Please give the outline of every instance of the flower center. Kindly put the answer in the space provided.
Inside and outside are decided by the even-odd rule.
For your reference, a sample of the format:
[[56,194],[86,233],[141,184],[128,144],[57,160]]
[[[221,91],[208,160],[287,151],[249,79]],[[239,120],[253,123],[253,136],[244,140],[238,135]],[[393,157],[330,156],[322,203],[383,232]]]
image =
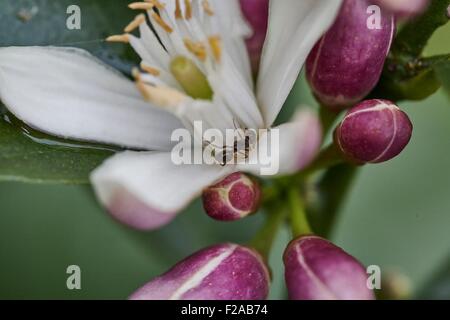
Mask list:
[[212,100],[213,92],[205,76],[193,61],[183,56],[178,56],[171,61],[170,68],[172,74],[188,95],[195,99]]
[[[108,41],[130,43],[135,50],[142,58],[141,68],[133,72],[138,87],[145,99],[161,107],[169,107],[180,102],[183,96],[196,99],[211,100],[213,96],[213,91],[205,75],[219,65],[222,57],[222,38],[213,31],[215,13],[207,0],[196,1],[188,0],[172,0],[164,2],[157,0],[146,0],[142,2],[130,3],[129,8],[136,10],[144,10],[146,14],[139,14],[124,30],[126,34],[108,37]],[[139,27],[140,39],[130,33]]]
[[[142,59],[140,67],[133,70],[136,85],[145,100],[149,101],[151,105],[163,108],[172,113],[181,120],[182,124],[195,135],[195,122],[201,122],[205,129],[215,129],[223,133],[228,130],[235,131],[237,139],[213,144],[209,139],[200,141],[205,148],[212,148],[218,163],[225,165],[238,158],[246,159],[256,143],[257,137],[250,136],[245,128],[258,128],[262,119],[255,119],[251,113],[246,111],[249,104],[257,108],[253,93],[253,87],[248,56],[246,52],[244,39],[248,34],[248,28],[241,15],[239,5],[228,0],[217,0],[213,9],[208,0],[147,0],[129,4],[129,8],[136,10],[144,10],[145,14],[139,14],[124,30],[126,34],[108,37],[108,41],[129,43]],[[131,33],[139,28],[139,38]]]

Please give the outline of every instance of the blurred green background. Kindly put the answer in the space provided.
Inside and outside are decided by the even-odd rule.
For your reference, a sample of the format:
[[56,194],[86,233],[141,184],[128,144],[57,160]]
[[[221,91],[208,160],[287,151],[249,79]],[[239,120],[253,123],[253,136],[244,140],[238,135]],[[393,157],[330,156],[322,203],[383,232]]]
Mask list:
[[[178,260],[195,251],[209,245],[225,241],[246,242],[262,223],[262,217],[258,215],[240,222],[229,224],[215,222],[206,217],[199,203],[195,203],[169,226],[157,232],[147,233],[133,231],[116,223],[98,206],[88,186],[35,185],[1,182],[0,187],[0,299],[24,298],[41,299],[53,298],[64,299],[123,299],[139,286],[166,270]],[[385,164],[365,167],[358,178],[333,235],[333,240],[367,265],[372,264],[380,265],[384,270],[392,268],[400,270],[411,278],[414,288],[418,290],[435,277],[450,261],[450,104],[442,91],[427,100],[419,103],[401,103],[402,108],[410,115],[415,127],[413,139],[407,149],[397,159]],[[271,261],[274,277],[271,299],[285,298],[283,285],[282,250],[288,240],[288,235],[285,230],[279,237]],[[437,33],[427,51],[429,55],[450,52],[450,25]],[[66,287],[66,268],[73,264],[81,266],[81,290],[70,291]],[[303,103],[314,103],[304,81],[299,82],[287,106]],[[28,5],[34,2],[18,1]]]

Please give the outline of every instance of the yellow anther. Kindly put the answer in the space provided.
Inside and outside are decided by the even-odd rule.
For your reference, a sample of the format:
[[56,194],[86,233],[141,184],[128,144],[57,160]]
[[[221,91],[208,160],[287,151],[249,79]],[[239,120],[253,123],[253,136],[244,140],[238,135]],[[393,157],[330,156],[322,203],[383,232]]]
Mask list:
[[169,26],[157,13],[153,12],[152,12],[151,16],[159,26],[167,32],[170,33],[174,32],[173,31],[172,27]]
[[206,14],[210,16],[213,16],[214,15],[214,11],[213,11],[211,6],[208,0],[203,0],[202,3],[203,8]]
[[185,18],[186,20],[190,20],[192,17],[192,8],[190,0],[184,0],[185,4]]
[[140,66],[142,70],[143,70],[148,73],[154,76],[158,76],[160,75],[160,71],[157,69],[153,67],[147,65],[143,62],[141,62]]
[[162,107],[167,107],[172,108],[177,107],[181,103],[187,99],[186,95],[176,90],[169,87],[163,86],[153,86],[146,83],[142,81],[139,70],[133,67],[132,74],[136,82],[136,86],[142,95],[145,100],[151,102],[157,106]]
[[188,50],[189,51],[199,59],[202,61],[206,60],[207,54],[207,52],[205,46],[200,42],[193,42],[192,40],[188,39],[184,39],[184,42],[185,46]]
[[221,61],[222,53],[222,42],[220,36],[212,36],[208,38],[208,41],[212,51],[214,57],[217,62],[219,62]]
[[129,36],[128,34],[124,34],[122,35],[113,35],[106,38],[106,41],[110,42],[114,42],[129,43]]
[[175,17],[177,19],[181,19],[183,18],[182,13],[181,7],[180,4],[180,0],[176,0]]
[[135,10],[151,10],[155,7],[154,4],[146,2],[135,2],[128,5],[129,8]]
[[130,33],[131,32],[137,28],[143,23],[145,23],[146,19],[145,15],[143,14],[138,14],[133,21],[126,26],[124,30],[126,33]]

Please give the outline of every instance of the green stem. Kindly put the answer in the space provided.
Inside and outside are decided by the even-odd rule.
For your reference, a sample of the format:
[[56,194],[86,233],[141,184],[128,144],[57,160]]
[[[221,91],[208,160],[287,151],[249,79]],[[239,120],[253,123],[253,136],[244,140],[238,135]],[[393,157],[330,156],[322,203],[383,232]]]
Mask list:
[[291,188],[288,192],[289,203],[290,207],[290,220],[293,236],[296,237],[303,235],[311,234],[312,231],[307,218],[304,203],[301,195],[299,191],[295,188]]
[[336,165],[345,162],[342,154],[336,145],[333,143],[323,150],[321,152],[318,156],[315,161],[302,171],[296,175],[296,179],[304,179],[310,175],[316,172]]
[[281,206],[272,205],[266,209],[268,209],[266,221],[262,228],[261,228],[250,242],[249,246],[257,250],[263,257],[267,261],[269,258],[271,250],[277,234],[280,228],[285,220],[286,216],[286,209]]
[[429,40],[438,28],[445,24],[450,20],[447,16],[447,9],[450,4],[450,0],[433,0],[431,3],[427,12],[420,17],[405,24],[405,25],[398,34],[393,44],[392,49],[386,62],[384,70],[380,80],[377,86],[370,95],[371,98],[377,98],[382,97],[393,101],[410,100],[414,100],[418,101],[423,100],[433,94],[441,87],[441,83],[435,71],[435,66],[441,59],[445,59],[445,55],[431,58],[423,58],[422,54]]
[[450,20],[447,16],[447,9],[450,5],[450,0],[432,0],[427,12],[420,17],[406,24],[398,34],[394,43],[392,51],[394,55],[400,54],[401,55],[406,55],[412,57],[419,57],[422,53],[428,42],[431,37],[438,28],[446,24]]
[[267,185],[269,186],[264,186],[262,190],[262,196],[263,204],[270,204],[277,200],[279,195],[279,189],[274,185]]
[[327,107],[321,106],[319,110],[319,114],[322,126],[323,134],[324,137],[326,137],[332,128],[339,114],[338,112],[334,112],[328,109]]
[[340,164],[329,169],[321,179],[317,187],[319,191],[319,196],[316,202],[309,205],[308,209],[309,217],[311,217],[311,222],[317,234],[325,237],[329,236],[338,217],[340,211],[348,196],[359,171],[359,167],[348,164]]

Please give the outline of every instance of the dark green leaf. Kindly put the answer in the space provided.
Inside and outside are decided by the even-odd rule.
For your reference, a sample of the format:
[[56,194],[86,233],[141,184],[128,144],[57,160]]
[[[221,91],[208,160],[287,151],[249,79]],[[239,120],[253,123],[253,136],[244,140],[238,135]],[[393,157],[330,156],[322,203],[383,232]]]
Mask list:
[[[130,70],[130,62],[136,62],[136,56],[130,46],[119,44],[109,44],[103,40],[108,36],[114,34],[121,34],[124,28],[133,18],[136,13],[126,7],[131,2],[127,0],[34,0],[13,0],[8,1],[0,1],[0,46],[28,46],[32,45],[45,46],[70,46],[86,49],[104,61],[125,72]],[[66,23],[68,18],[67,9],[71,5],[78,5],[81,10],[81,30],[68,30]]]
[[[130,2],[126,0],[61,0],[57,1],[41,0],[0,1],[0,46],[29,46],[33,45],[46,46],[71,46],[85,49],[124,73],[128,73],[132,66],[137,61],[136,56],[130,46],[126,45],[106,43],[103,39],[112,34],[122,33],[123,28],[133,17],[136,13],[126,7]],[[19,125],[13,125],[5,122],[0,117],[0,180],[14,180],[32,182],[71,183],[88,183],[88,173],[113,152],[99,148],[93,146],[56,139],[34,132],[30,135],[26,135]],[[68,18],[67,9],[70,5],[78,5],[81,10],[81,30],[68,30],[66,23]],[[46,143],[35,143],[36,139]]]
[[444,61],[437,64],[434,68],[437,75],[442,84],[443,89],[444,89],[449,97],[450,97],[450,58],[446,61]]
[[24,130],[20,130],[15,126],[1,119],[0,124],[0,180],[17,181],[40,183],[61,183],[80,184],[89,182],[89,173],[103,161],[112,154],[112,150],[108,150],[87,145],[79,144],[72,144],[68,141],[60,141],[42,134],[34,134],[30,129]]
[[444,66],[449,63],[450,55],[441,55],[428,58],[421,58],[410,61],[404,64],[395,62],[391,59],[388,61],[380,81],[377,87],[371,95],[375,97],[379,96],[396,101],[407,100],[419,101],[427,98],[436,92],[442,86],[441,73],[440,69],[445,73]]

